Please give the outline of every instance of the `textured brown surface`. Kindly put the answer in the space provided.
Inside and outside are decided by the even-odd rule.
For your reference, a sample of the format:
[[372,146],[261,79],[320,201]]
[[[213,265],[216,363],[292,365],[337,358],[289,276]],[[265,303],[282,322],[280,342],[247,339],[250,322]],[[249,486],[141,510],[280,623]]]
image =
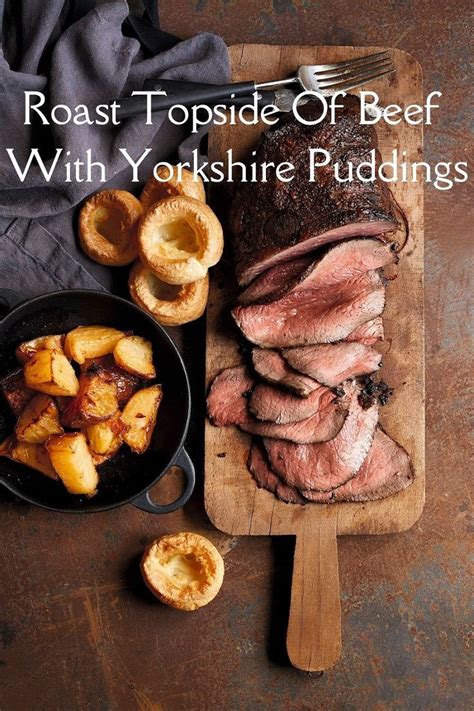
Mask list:
[[[0,707],[9,711],[80,709],[247,710],[274,709],[309,710],[466,709],[471,705],[467,672],[468,621],[467,535],[470,513],[468,498],[467,416],[472,396],[466,391],[469,373],[467,296],[472,269],[467,256],[472,237],[472,213],[465,184],[445,193],[427,187],[425,194],[427,361],[427,501],[422,519],[409,531],[395,536],[342,538],[339,543],[344,645],[341,663],[321,678],[312,678],[289,667],[284,653],[292,539],[230,538],[214,530],[202,514],[202,484],[185,511],[157,518],[129,507],[91,517],[49,514],[15,501],[1,491]],[[202,29],[221,31],[228,43],[248,42],[379,45],[396,46],[415,54],[424,68],[425,90],[443,90],[443,109],[425,132],[425,155],[428,160],[466,160],[469,140],[467,106],[469,45],[467,0],[445,3],[434,0],[372,2],[281,0],[247,1],[160,0],[163,28],[185,36]],[[208,535],[225,555],[227,571],[222,592],[211,605],[190,616],[161,606],[141,585],[137,564],[144,545],[157,535],[188,528]],[[185,329],[186,342],[198,338],[199,326]],[[196,345],[192,350],[197,393],[199,389]]]
[[[397,441],[407,447],[417,474],[415,484],[396,496],[370,503],[340,503],[328,510],[318,506],[292,507],[280,502],[263,490],[257,491],[247,471],[248,438],[231,427],[216,428],[207,422],[205,438],[205,509],[217,528],[232,535],[296,535],[286,650],[294,666],[305,671],[329,670],[338,661],[341,648],[341,622],[336,542],[333,537],[350,534],[380,534],[407,530],[420,517],[424,499],[424,452],[423,253],[423,185],[397,183],[391,186],[395,200],[404,207],[411,237],[402,250],[397,279],[392,288],[388,287],[384,323],[388,340],[396,344],[384,358],[383,377],[395,387],[397,396],[380,414],[382,424]],[[324,486],[323,480],[330,476],[333,486],[346,480],[358,456],[369,446],[378,414],[372,407],[358,414],[355,407],[337,436],[341,441],[334,451],[334,440],[305,452],[311,462],[308,468],[298,466],[302,452],[274,441],[264,443],[273,467],[290,485],[290,471],[295,477],[293,484],[309,488]],[[304,65],[346,60],[358,55],[354,47],[246,44],[232,46],[230,52],[233,76],[241,81],[252,75],[258,81],[295,72],[299,63]],[[240,359],[238,342],[228,314],[229,305],[235,302],[235,284],[226,274],[225,260],[212,275],[207,315],[207,336],[206,371],[208,384],[223,367],[235,365]],[[389,82],[378,81],[382,105],[423,103],[423,96],[420,65],[408,54],[397,49],[390,49],[397,75]],[[212,160],[224,158],[229,148],[236,159],[242,159],[264,128],[260,126],[223,126],[212,131],[209,142],[209,155]],[[386,158],[395,146],[403,146],[408,161],[417,160],[422,154],[422,132],[406,124],[390,128],[384,123],[378,127],[377,135],[382,157]],[[295,425],[287,425],[295,440]],[[340,254],[343,245],[337,245],[333,254]]]

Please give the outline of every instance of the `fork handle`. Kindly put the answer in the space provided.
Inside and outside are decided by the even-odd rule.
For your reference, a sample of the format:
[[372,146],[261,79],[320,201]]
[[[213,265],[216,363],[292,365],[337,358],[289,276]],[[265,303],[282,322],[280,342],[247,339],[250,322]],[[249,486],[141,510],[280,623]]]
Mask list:
[[[174,97],[177,103],[181,103],[180,98],[187,95],[188,91],[201,88],[204,89],[212,88],[213,85],[203,83],[187,82],[183,82],[179,80],[159,79],[145,82],[144,87],[147,89],[166,91],[168,97]],[[276,105],[277,99],[275,91],[259,91],[257,94],[257,104],[260,109],[270,105]],[[221,102],[227,106],[241,107],[253,103],[253,95],[246,95],[237,97],[215,100]],[[210,102],[206,105],[212,106],[216,102]]]
[[[219,99],[224,99],[234,97],[250,96],[256,89],[255,82],[242,82],[240,83],[221,85],[209,85],[205,88],[201,87],[197,89],[188,89],[180,95],[178,100],[176,96],[158,96],[152,97],[152,112],[166,110],[178,103],[185,106],[192,106],[198,104],[210,104],[214,103]],[[118,100],[120,105],[117,109],[116,115],[118,120],[121,120],[144,113],[146,110],[146,96],[132,96],[122,98]]]

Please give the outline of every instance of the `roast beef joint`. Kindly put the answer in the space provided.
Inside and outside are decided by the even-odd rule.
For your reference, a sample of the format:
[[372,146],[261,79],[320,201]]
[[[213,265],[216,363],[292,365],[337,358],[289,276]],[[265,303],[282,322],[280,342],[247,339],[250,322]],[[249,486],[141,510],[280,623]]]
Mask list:
[[[251,185],[243,182],[234,191],[230,219],[236,277],[243,289],[232,309],[232,317],[247,345],[242,350],[246,361],[220,371],[211,384],[207,400],[208,417],[216,427],[235,426],[252,436],[247,467],[256,484],[286,504],[324,504],[371,501],[401,492],[415,480],[408,453],[383,430],[379,423],[380,406],[386,404],[393,391],[377,374],[382,367],[383,315],[387,293],[399,261],[394,234],[399,223],[384,181],[367,182],[357,179],[344,183],[335,180],[331,165],[318,168],[312,183],[307,178],[307,157],[310,149],[328,150],[334,163],[343,159],[358,164],[373,151],[380,163],[375,128],[359,123],[360,104],[357,96],[346,95],[333,125],[328,119],[310,127],[286,116],[264,134],[255,154],[258,161],[291,162],[295,167],[295,178],[285,183],[269,172],[267,181]],[[309,118],[317,109],[310,102],[299,110]]]

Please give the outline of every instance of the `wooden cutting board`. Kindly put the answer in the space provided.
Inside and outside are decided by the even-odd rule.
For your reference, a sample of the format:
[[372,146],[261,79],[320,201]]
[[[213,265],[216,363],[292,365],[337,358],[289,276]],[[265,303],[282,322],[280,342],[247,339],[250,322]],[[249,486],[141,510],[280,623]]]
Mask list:
[[[416,472],[416,482],[403,492],[380,501],[366,503],[310,504],[303,506],[281,503],[269,492],[257,488],[246,467],[250,438],[233,427],[217,428],[206,422],[205,503],[208,515],[216,528],[233,535],[296,535],[296,541],[287,642],[289,658],[294,666],[307,671],[326,670],[338,660],[341,647],[341,620],[336,539],[338,535],[394,533],[408,529],[420,516],[424,502],[424,347],[423,298],[423,187],[421,183],[391,184],[395,198],[405,211],[409,222],[410,238],[402,253],[398,278],[387,287],[387,306],[384,313],[386,341],[391,347],[384,359],[383,377],[396,390],[390,404],[381,409],[380,420],[387,432],[407,449]],[[340,61],[378,51],[385,48],[237,45],[230,48],[234,82],[252,79],[263,81],[288,76],[300,65]],[[224,262],[213,272],[208,311],[207,334],[207,379],[208,385],[221,369],[241,363],[241,357],[228,314],[235,297],[229,278],[229,265]],[[423,101],[421,67],[411,56],[394,48],[391,53],[397,72],[391,79],[382,78],[364,88],[377,90],[382,106],[394,103],[404,106]],[[210,160],[222,160],[228,148],[232,148],[236,159],[245,157],[265,126],[248,127],[240,125],[215,128],[210,137]],[[384,122],[377,125],[381,154],[387,159],[393,149],[406,150],[407,161],[422,160],[423,131],[421,126],[389,126]]]

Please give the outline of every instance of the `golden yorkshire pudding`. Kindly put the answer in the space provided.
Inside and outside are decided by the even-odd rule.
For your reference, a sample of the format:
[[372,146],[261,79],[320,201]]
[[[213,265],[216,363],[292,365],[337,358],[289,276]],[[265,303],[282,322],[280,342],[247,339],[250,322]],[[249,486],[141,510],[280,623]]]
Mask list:
[[122,266],[127,265],[134,261],[138,255],[137,234],[138,224],[143,212],[142,206],[139,200],[130,193],[123,190],[105,190],[94,195],[82,207],[79,220],[79,236],[81,245],[85,253],[93,260],[101,264],[112,266]]
[[141,569],[146,584],[154,595],[164,603],[175,608],[188,611],[195,610],[209,603],[218,593],[222,585],[224,572],[224,562],[220,554],[212,543],[204,537],[194,533],[184,532],[165,536],[153,542],[145,551],[141,563]]
[[138,260],[130,272],[129,281],[130,295],[135,303],[148,312],[161,324],[169,326],[181,325],[195,320],[201,316],[206,308],[209,288],[209,280],[207,275],[202,279],[192,283],[183,285],[170,285],[160,280],[145,266]]
[[202,180],[199,176],[194,177],[194,173],[183,168],[181,171],[181,179],[178,179],[177,168],[168,179],[169,171],[165,166],[161,166],[155,170],[157,177],[153,175],[149,178],[144,187],[140,197],[144,212],[146,212],[157,202],[165,198],[182,195],[191,197],[197,200],[206,203],[206,198],[204,184]]
[[217,263],[221,257],[223,249],[223,232],[219,221],[211,209],[205,204],[188,196],[178,196],[165,199],[154,205],[143,218],[139,226],[138,237],[140,257],[149,269],[161,280],[170,284],[185,284],[194,282],[205,277],[209,268]]

